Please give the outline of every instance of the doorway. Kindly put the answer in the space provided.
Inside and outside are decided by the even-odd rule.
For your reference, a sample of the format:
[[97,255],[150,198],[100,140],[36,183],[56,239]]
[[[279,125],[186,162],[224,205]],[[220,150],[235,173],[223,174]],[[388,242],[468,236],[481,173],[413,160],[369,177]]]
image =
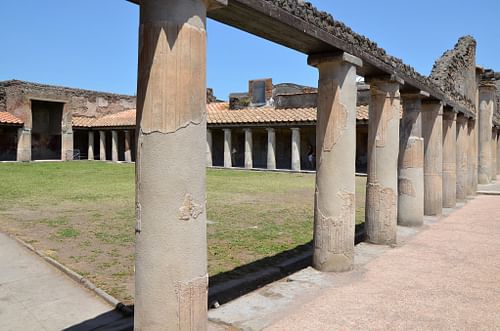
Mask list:
[[61,160],[61,140],[62,118],[64,103],[42,101],[32,100],[31,104],[32,116],[32,160]]

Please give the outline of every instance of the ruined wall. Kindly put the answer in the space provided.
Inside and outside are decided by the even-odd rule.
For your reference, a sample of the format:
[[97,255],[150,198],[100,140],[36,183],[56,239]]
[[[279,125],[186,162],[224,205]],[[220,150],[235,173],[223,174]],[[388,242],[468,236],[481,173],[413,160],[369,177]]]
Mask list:
[[5,89],[3,89],[0,85],[0,111],[6,111],[6,96]]
[[463,103],[469,104],[469,109],[475,112],[476,110],[474,106],[476,97],[477,84],[476,81],[476,42],[472,36],[466,36],[459,39],[454,49],[446,51],[434,64],[430,77],[434,83],[455,100],[459,100]]

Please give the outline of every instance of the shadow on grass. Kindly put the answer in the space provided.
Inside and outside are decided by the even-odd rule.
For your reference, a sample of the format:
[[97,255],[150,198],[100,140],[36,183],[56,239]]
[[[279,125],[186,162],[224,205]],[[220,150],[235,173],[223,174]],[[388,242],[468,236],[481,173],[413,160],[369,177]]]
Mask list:
[[[313,246],[312,241],[306,244],[298,246],[290,250],[282,252],[273,256],[264,258],[236,268],[232,270],[212,276],[209,280],[208,308],[212,308],[221,304],[226,303],[266,285],[312,265]],[[115,309],[91,319],[70,327],[64,330],[73,331],[104,330],[124,331],[133,330],[133,305],[127,306],[119,304]],[[365,238],[364,222],[363,224],[356,225],[355,240],[355,244],[363,242]]]

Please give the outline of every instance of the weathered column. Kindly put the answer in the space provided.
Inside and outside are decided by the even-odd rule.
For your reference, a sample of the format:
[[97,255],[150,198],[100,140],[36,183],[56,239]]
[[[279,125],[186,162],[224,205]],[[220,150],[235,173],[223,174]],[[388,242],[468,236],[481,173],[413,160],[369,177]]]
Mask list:
[[268,135],[267,154],[267,169],[272,170],[276,169],[276,163],[275,152],[276,146],[275,129],[273,128],[267,128]]
[[207,129],[206,138],[206,163],[207,167],[212,167],[213,165],[213,159],[212,155],[213,151],[213,138],[212,131],[211,129]]
[[475,167],[475,160],[476,154],[475,150],[476,144],[475,145],[476,139],[475,141],[476,135],[476,128],[477,124],[474,119],[470,118],[468,121],[467,138],[467,142],[468,156],[467,161],[468,165],[467,167],[468,171],[467,188],[467,196],[472,196],[476,195],[476,190],[474,182],[476,168]]
[[365,224],[367,239],[370,243],[391,245],[396,243],[397,221],[398,183],[399,128],[401,105],[399,88],[403,81],[387,77],[377,77],[368,80],[371,91],[371,100],[369,108],[368,141],[368,155],[367,170],[368,174],[366,195]]
[[417,94],[405,94],[401,95],[403,102],[403,116],[400,122],[400,145],[398,166],[399,168],[398,188],[399,192],[398,199],[398,224],[405,226],[420,226],[423,224],[424,210],[424,172],[423,168],[424,160],[424,144],[422,136],[422,98],[430,96],[428,93],[422,92]]
[[70,109],[67,104],[64,104],[63,108],[61,128],[61,160],[65,161],[69,161],[73,160],[74,148],[74,140],[72,126],[72,113]]
[[244,128],[245,136],[245,141],[244,160],[244,164],[245,168],[249,169],[253,168],[253,142],[252,129],[248,128],[246,128],[245,130]]
[[496,88],[494,83],[490,82],[482,82],[479,86],[479,115],[478,113],[479,121],[479,167],[478,171],[479,179],[478,177],[479,184],[488,184],[491,180],[491,138],[492,118],[494,109],[495,95]]
[[301,169],[300,148],[300,128],[291,128],[292,133],[291,142],[291,169],[295,171],[300,171]]
[[357,98],[356,75],[356,67],[362,65],[361,59],[346,53],[340,55],[324,56],[309,56],[308,63],[319,68],[317,125],[316,123],[317,166],[315,196],[314,229],[314,246],[313,265],[317,270],[340,272],[352,269],[354,260],[355,209],[355,157],[356,135],[356,102]]
[[89,131],[88,134],[88,160],[94,160],[94,133],[93,131]]
[[18,131],[17,154],[17,161],[20,162],[26,162],[31,161],[31,129],[25,128],[19,128]]
[[497,147],[497,162],[496,166],[497,172],[497,176],[500,175],[500,129],[499,127],[498,131],[496,147]]
[[136,250],[134,330],[207,330],[207,291],[208,285],[205,199],[206,145],[206,30],[206,6],[204,0],[142,0],[140,7],[140,35],[137,104],[137,123],[138,131],[136,175]]
[[118,154],[118,133],[116,130],[112,130],[112,160],[113,162],[117,162],[119,161]]
[[104,131],[99,131],[100,139],[100,160],[102,161],[106,161],[106,132]]
[[129,130],[125,130],[124,135],[125,133],[124,150],[124,154],[125,162],[132,162],[131,143],[130,131]]
[[446,108],[443,114],[443,165],[442,172],[443,208],[454,208],[456,205],[456,190],[457,182],[456,159],[456,114],[452,109]]
[[469,176],[468,165],[468,144],[467,135],[468,119],[462,114],[458,114],[456,121],[456,128],[457,132],[456,137],[456,175],[457,179],[456,186],[456,197],[457,201],[462,202],[466,201],[467,193],[468,180]]
[[223,129],[224,133],[224,167],[227,168],[231,168],[232,166],[232,159],[231,155],[232,149],[232,140],[231,129]]
[[442,131],[443,129],[442,117],[443,113],[443,105],[440,101],[432,100],[422,102],[422,119],[423,127],[422,131],[424,140],[424,214],[429,216],[440,215],[442,212],[443,201],[442,194],[442,179],[443,157],[442,153],[443,149]]
[[492,130],[491,149],[492,158],[491,173],[491,179],[492,181],[496,181],[497,175],[497,128],[493,126]]

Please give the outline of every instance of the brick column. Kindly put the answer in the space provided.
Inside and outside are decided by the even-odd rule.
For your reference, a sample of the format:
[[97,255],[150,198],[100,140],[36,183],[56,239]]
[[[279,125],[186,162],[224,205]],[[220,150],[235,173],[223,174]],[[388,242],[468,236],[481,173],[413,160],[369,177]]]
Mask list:
[[315,196],[314,229],[314,244],[313,267],[322,271],[328,271],[340,272],[352,269],[354,260],[355,206],[355,157],[356,135],[356,103],[357,97],[356,74],[356,68],[362,65],[361,60],[347,53],[339,55],[325,56],[309,56],[308,63],[319,68],[318,99],[318,106],[316,130],[317,166]]
[[423,102],[422,107],[423,111],[422,116],[423,127],[422,131],[424,140],[424,214],[431,216],[442,214],[443,199],[442,192],[443,143],[442,136],[443,125],[442,121],[443,109],[443,104],[439,101],[431,100]]
[[496,85],[491,82],[482,82],[479,86],[479,115],[478,113],[479,121],[479,167],[478,171],[479,177],[479,184],[488,184],[491,180],[491,138],[492,118],[494,109]]
[[295,171],[300,171],[301,169],[300,147],[300,128],[291,128],[292,133],[291,140],[291,169]]
[[94,160],[94,133],[93,131],[89,131],[88,134],[88,160]]
[[139,61],[137,103],[137,123],[138,133],[136,173],[136,249],[134,330],[207,330],[207,258],[205,192],[206,154],[206,5],[204,0],[142,0],[140,7]]
[[231,168],[232,166],[232,159],[231,155],[232,149],[232,138],[231,129],[223,129],[224,133],[224,167],[227,168]]
[[125,148],[124,154],[125,162],[132,162],[131,143],[131,138],[129,129],[124,131],[125,137],[125,139],[124,144]]
[[104,131],[99,131],[100,139],[100,160],[102,161],[106,161],[106,132]]
[[456,174],[457,178],[456,187],[456,197],[457,201],[462,202],[466,201],[467,193],[467,188],[469,175],[468,166],[468,146],[467,135],[468,119],[462,114],[458,114],[456,121],[456,127],[457,131],[456,138]]
[[368,140],[367,187],[366,193],[365,226],[368,241],[375,244],[391,245],[396,243],[397,222],[398,184],[399,127],[401,106],[399,89],[403,82],[389,77],[376,77],[368,80],[371,92],[371,100],[369,108]]
[[253,142],[252,129],[250,128],[246,128],[245,130],[244,128],[245,136],[245,141],[244,160],[244,164],[245,168],[249,169],[253,168]]
[[457,182],[456,159],[456,114],[453,110],[448,108],[444,111],[443,118],[443,169],[442,167],[443,174],[442,178],[443,192],[443,208],[454,208],[456,205],[456,190]]
[[424,144],[422,136],[422,98],[430,96],[428,93],[423,92],[416,94],[402,94],[403,108],[403,116],[400,122],[400,146],[398,168],[399,166],[398,187],[399,192],[398,199],[398,224],[405,226],[420,226],[423,224],[424,208],[424,173],[423,167],[424,159]]
[[268,137],[267,152],[267,169],[272,170],[276,169],[276,156],[275,158],[276,142],[275,129],[273,128],[267,128]]
[[119,161],[118,152],[118,133],[116,130],[112,130],[112,160],[113,162],[117,162]]

